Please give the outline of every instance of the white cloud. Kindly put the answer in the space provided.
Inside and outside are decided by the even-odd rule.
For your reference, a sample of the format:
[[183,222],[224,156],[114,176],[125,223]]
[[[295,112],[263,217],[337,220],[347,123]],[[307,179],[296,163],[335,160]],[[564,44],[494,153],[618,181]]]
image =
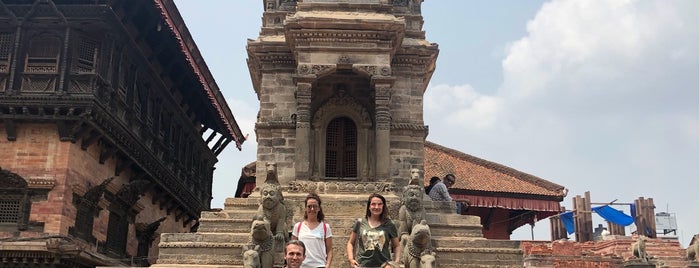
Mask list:
[[[436,85],[429,88],[425,96],[425,120],[431,127],[431,140],[494,161],[499,162],[571,188],[571,196],[590,191],[595,202],[607,202],[618,198],[620,202],[631,202],[640,196],[655,198],[658,213],[668,204],[679,213],[680,222],[699,222],[699,215],[690,215],[695,208],[683,198],[693,197],[692,190],[698,187],[699,167],[699,87],[699,23],[699,1],[555,1],[545,4],[527,26],[527,35],[511,43],[502,62],[503,80],[500,89],[491,95],[486,95],[467,85],[455,86]],[[699,233],[699,227],[685,224],[679,227],[690,233]],[[520,239],[530,238],[528,229]],[[442,133],[444,129],[457,130],[452,133]],[[453,112],[444,114],[446,107]]]
[[424,97],[424,106],[425,112],[428,117],[425,121],[432,122],[437,121],[450,124],[468,129],[484,129],[492,127],[496,124],[497,114],[500,108],[498,99],[487,95],[481,94],[476,91],[469,85],[456,86],[442,85],[430,86]]

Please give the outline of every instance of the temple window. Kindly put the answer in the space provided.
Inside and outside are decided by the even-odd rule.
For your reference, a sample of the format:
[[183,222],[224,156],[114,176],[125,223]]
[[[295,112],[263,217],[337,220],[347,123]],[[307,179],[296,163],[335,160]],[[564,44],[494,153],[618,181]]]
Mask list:
[[74,48],[73,56],[72,69],[71,67],[73,73],[82,74],[91,74],[95,73],[97,57],[98,53],[98,42],[88,38],[82,37],[78,39],[77,44]]
[[129,223],[125,215],[118,213],[112,210],[109,215],[109,220],[107,232],[107,237],[105,245],[107,250],[106,252],[114,256],[124,256],[126,251],[127,238],[128,232]]
[[350,118],[344,117],[339,117],[332,120],[327,127],[326,137],[325,176],[338,178],[357,177],[357,129],[355,124]]
[[9,64],[11,59],[12,53],[12,47],[14,36],[12,33],[0,33],[0,73],[9,73]]
[[7,231],[26,230],[28,225],[29,214],[31,207],[29,192],[27,188],[27,184],[25,180],[17,175],[8,171],[0,169],[0,230]]
[[39,37],[31,41],[26,57],[25,70],[28,73],[57,73],[58,67],[59,54],[61,46],[61,42],[58,38],[52,37]]

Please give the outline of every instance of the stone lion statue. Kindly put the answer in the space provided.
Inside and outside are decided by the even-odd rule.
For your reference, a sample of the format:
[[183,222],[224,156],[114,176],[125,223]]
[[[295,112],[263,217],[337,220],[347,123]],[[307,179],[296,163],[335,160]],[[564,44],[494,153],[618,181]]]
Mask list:
[[404,235],[409,235],[414,225],[426,219],[425,210],[423,204],[424,189],[422,186],[414,185],[405,186],[401,201],[401,206],[399,210],[398,224],[399,222],[398,231],[402,241]]
[[270,229],[273,234],[274,238],[278,243],[279,245],[283,245],[286,239],[287,228],[286,224],[287,216],[287,209],[285,205],[280,186],[272,184],[264,184],[260,192],[261,194],[261,204],[259,205],[256,217],[269,221],[270,225]]
[[274,162],[266,162],[266,177],[264,183],[269,184],[274,184],[278,185],[280,184],[278,179],[277,168],[277,164]]
[[243,249],[243,267],[246,268],[260,268],[261,265],[260,260],[259,254],[260,246],[258,245],[251,245],[249,246],[245,246]]
[[646,249],[645,243],[646,237],[644,236],[639,236],[637,241],[632,244],[632,255],[642,262],[648,262],[649,258],[647,254]]
[[[270,226],[270,222],[263,218],[255,217],[253,220],[251,227],[251,244],[253,245],[258,256],[258,267],[265,268],[272,268],[274,263],[274,252],[275,240]],[[244,265],[246,265],[245,258],[245,254],[251,254],[250,259],[254,253],[248,253],[249,250],[244,253]],[[255,267],[254,265],[249,267]]]
[[419,169],[415,168],[414,168],[410,170],[410,176],[409,185],[422,185],[424,184],[424,180],[421,179],[421,172]]
[[686,255],[687,259],[691,262],[699,262],[699,234],[695,234],[692,239],[686,251]]
[[433,268],[437,267],[436,256],[435,252],[434,251],[430,251],[428,252],[423,252],[420,257],[420,266],[418,267],[425,268]]
[[426,256],[431,254],[432,250],[430,229],[425,220],[423,220],[419,223],[414,225],[409,238],[402,241],[403,250],[402,259],[405,268],[410,268],[431,267],[433,266],[422,266],[422,259],[425,258],[425,263],[432,264],[434,263],[429,261],[430,257]]

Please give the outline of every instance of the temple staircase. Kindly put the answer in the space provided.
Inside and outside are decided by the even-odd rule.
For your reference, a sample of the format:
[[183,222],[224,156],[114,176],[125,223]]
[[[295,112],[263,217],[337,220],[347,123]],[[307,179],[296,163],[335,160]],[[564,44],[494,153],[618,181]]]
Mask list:
[[[201,212],[200,225],[196,233],[166,233],[161,235],[158,262],[151,267],[201,267],[213,268],[242,267],[242,256],[243,248],[250,240],[250,225],[259,203],[259,193],[249,198],[227,198],[222,211]],[[482,238],[480,219],[474,216],[459,215],[455,213],[455,204],[451,202],[434,202],[427,200],[424,203],[439,267],[523,267],[523,256],[519,241],[499,240],[490,240]],[[322,205],[326,220],[330,224],[333,235],[333,267],[347,267],[346,244],[354,221],[365,214],[367,193],[335,193],[325,194],[321,193]],[[302,220],[304,193],[284,193],[285,203],[294,212],[293,219],[287,223],[289,231],[293,223]],[[384,193],[391,213],[391,218],[396,219],[400,201],[397,195],[390,192]],[[282,253],[277,253],[276,259],[281,261]]]

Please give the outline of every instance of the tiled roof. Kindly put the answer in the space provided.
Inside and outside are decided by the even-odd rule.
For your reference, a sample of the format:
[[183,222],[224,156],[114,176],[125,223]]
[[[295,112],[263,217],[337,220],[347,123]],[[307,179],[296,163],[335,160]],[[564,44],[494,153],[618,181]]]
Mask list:
[[180,48],[192,70],[204,89],[204,92],[212,105],[216,113],[219,121],[223,125],[224,129],[222,134],[229,136],[234,140],[237,148],[240,149],[242,144],[246,139],[239,127],[219,88],[191,36],[173,0],[152,0],[159,11],[168,28],[172,33],[179,44]]
[[473,156],[427,141],[424,148],[424,171],[425,185],[429,184],[429,179],[434,176],[442,178],[447,174],[451,173],[455,175],[457,179],[455,184],[449,191],[471,193],[496,193],[506,196],[514,196],[523,195],[562,199],[565,195],[563,186],[548,181],[497,163],[492,162]]

